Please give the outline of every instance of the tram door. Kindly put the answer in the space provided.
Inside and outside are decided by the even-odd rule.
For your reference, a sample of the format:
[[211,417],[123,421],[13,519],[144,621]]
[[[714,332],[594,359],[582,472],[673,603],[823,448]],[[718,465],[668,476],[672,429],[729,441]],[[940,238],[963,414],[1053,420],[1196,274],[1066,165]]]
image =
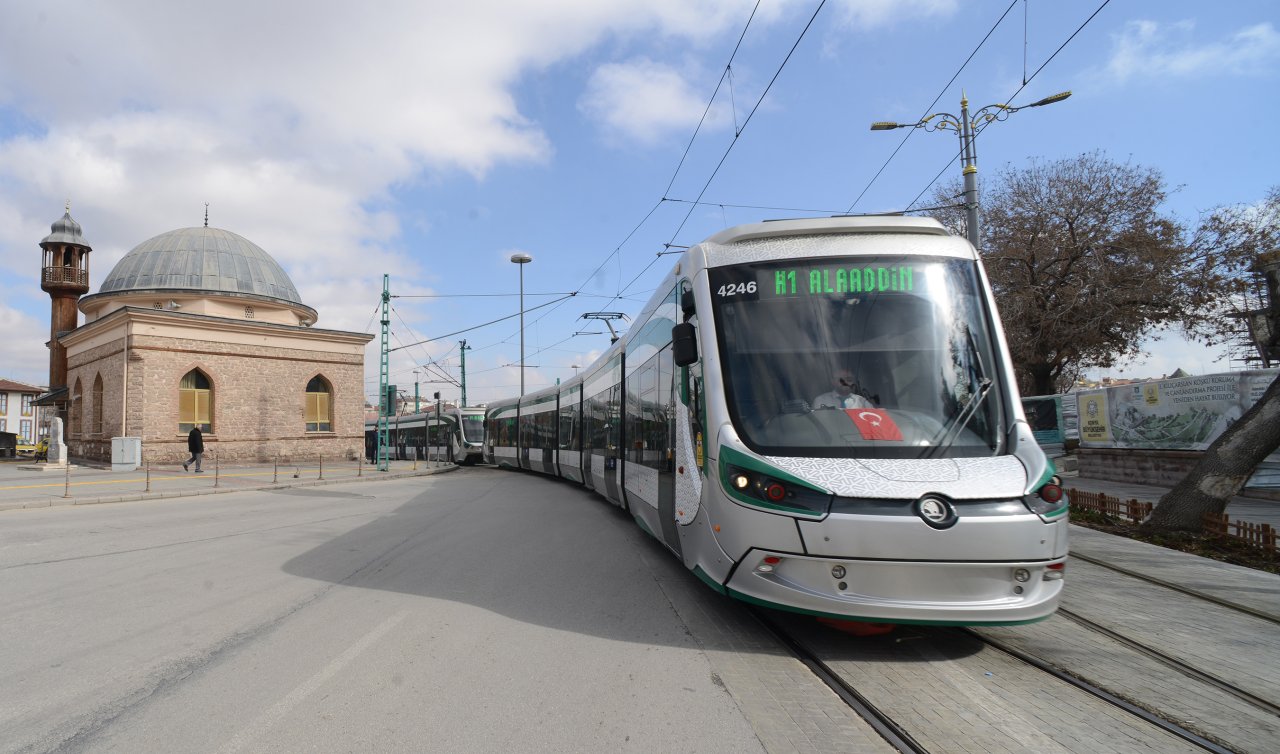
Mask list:
[[664,439],[659,447],[658,470],[658,510],[661,523],[663,540],[677,555],[681,554],[679,526],[675,516],[675,420],[674,363],[670,343],[658,355],[658,379],[655,397],[658,408],[658,422],[662,428],[659,434]]
[[605,459],[605,491],[606,497],[621,507],[626,508],[620,483],[621,465],[619,461],[622,451],[622,404],[624,397],[621,384],[615,384],[608,391],[606,436]]

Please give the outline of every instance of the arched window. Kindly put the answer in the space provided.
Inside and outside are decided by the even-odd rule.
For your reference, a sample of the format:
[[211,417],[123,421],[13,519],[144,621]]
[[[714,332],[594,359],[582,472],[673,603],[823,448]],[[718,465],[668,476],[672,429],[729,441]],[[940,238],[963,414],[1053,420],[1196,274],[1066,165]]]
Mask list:
[[68,425],[65,429],[65,434],[69,437],[74,433],[76,437],[83,437],[82,406],[83,402],[82,397],[82,384],[79,378],[77,377],[72,391],[69,412],[69,420]]
[[209,379],[199,369],[193,369],[182,378],[179,387],[179,431],[185,433],[197,426],[204,432],[212,432],[211,419],[213,400],[213,391]]
[[92,389],[92,402],[90,428],[91,435],[101,436],[103,432],[103,383],[101,375],[97,374]]
[[306,387],[305,420],[306,431],[311,432],[321,431],[325,432],[332,431],[332,410],[331,389],[328,383],[319,375],[310,380]]

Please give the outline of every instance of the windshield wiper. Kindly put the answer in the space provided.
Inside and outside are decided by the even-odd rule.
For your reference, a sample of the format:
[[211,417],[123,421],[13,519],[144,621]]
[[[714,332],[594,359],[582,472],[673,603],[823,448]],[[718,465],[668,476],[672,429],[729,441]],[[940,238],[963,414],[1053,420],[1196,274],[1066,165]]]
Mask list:
[[[950,426],[946,430],[940,441],[933,450],[939,452],[951,445],[975,415],[987,396],[993,384],[992,379],[981,377],[977,394],[972,398]],[[930,456],[935,455],[931,451]]]
[[945,428],[939,440],[929,454],[931,458],[952,444],[976,414],[990,391],[994,381],[987,376],[982,354],[975,341],[971,330],[966,323],[964,327],[966,343],[972,358],[971,372],[977,379],[977,391],[949,426]]

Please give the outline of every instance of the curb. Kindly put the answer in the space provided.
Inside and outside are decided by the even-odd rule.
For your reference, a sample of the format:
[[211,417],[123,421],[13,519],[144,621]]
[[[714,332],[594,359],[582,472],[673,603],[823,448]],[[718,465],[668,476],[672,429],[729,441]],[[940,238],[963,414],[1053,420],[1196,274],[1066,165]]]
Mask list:
[[291,483],[277,482],[254,486],[219,488],[205,488],[108,496],[64,498],[60,496],[48,496],[44,499],[26,501],[0,502],[0,511],[106,504],[154,500],[283,489],[385,481],[396,479],[433,475],[457,470],[462,467],[455,465],[414,471],[378,472],[374,475],[359,477],[305,480]]

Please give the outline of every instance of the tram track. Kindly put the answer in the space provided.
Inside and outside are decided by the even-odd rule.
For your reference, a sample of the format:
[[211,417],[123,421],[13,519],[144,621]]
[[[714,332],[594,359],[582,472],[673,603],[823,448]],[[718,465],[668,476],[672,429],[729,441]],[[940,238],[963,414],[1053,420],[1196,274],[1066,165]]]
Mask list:
[[[766,610],[751,608],[752,615],[795,657],[897,750],[911,754],[926,754],[931,750],[918,741],[905,726],[864,694],[839,670],[823,659],[822,652],[789,630]],[[1194,747],[1217,754],[1233,754],[1237,751],[1062,669],[1042,659],[1002,641],[969,628],[928,629],[934,640],[950,636],[978,643],[1013,659],[1084,693]],[[1277,707],[1269,702],[1185,665],[1189,676],[1223,690],[1274,715]],[[1168,660],[1175,666],[1181,663],[1166,655],[1161,661]],[[1142,651],[1127,641],[1120,642],[1137,651]]]
[[777,622],[764,610],[753,607],[748,610],[766,630],[862,718],[888,743],[899,751],[908,754],[929,754],[929,750],[921,744],[890,716],[869,700],[827,663],[803,641],[789,632]]
[[1280,615],[1221,598],[1211,594],[1152,576],[1146,573],[1124,567],[1093,557],[1071,552],[1070,556],[1071,560],[1080,560],[1105,569],[1195,598],[1267,621],[1280,626]]
[[[1235,751],[1123,698],[1109,692],[1032,655],[1003,642],[968,628],[958,628],[957,631],[985,645],[1009,655],[1047,674],[1154,726],[1179,739],[1216,754],[1235,754]],[[1225,681],[1213,684],[1221,688]],[[1239,691],[1249,697],[1248,692]]]
[[1059,608],[1058,614],[1087,629],[1100,634],[1132,650],[1142,654],[1190,678],[1215,687],[1224,692],[1263,711],[1280,718],[1280,705],[1263,698],[1222,679],[1218,678],[1166,653],[1135,640],[1064,608]]

